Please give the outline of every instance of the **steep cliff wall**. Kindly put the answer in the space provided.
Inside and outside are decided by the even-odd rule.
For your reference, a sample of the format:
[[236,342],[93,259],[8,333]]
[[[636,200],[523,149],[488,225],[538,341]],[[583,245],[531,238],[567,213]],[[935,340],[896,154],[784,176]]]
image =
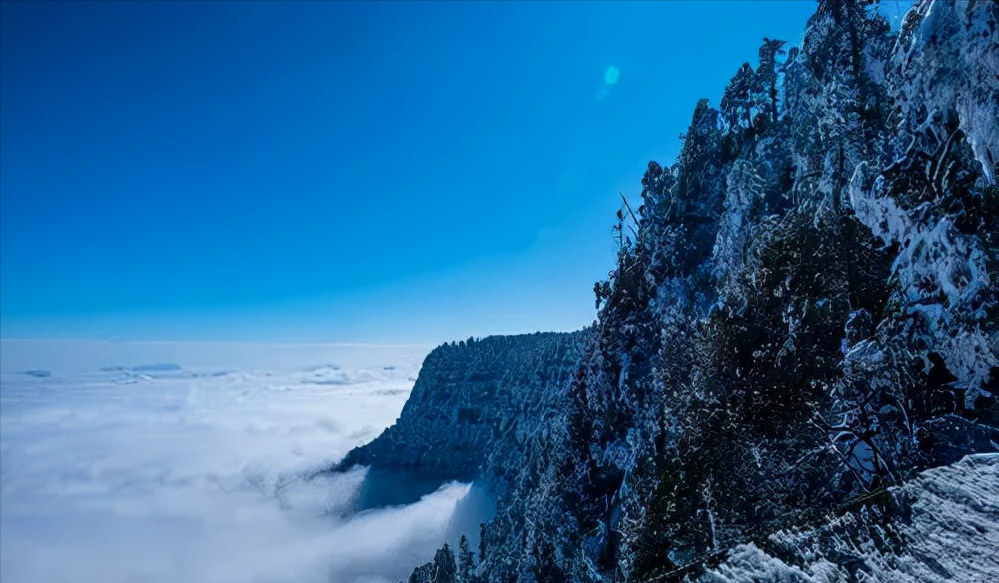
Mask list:
[[[367,482],[362,488],[362,507],[409,501],[449,480],[490,482],[496,472],[505,472],[510,464],[509,458],[518,454],[527,438],[545,424],[547,416],[566,395],[589,332],[541,333],[513,336],[496,336],[440,345],[426,357],[411,395],[396,423],[372,442],[349,452],[338,465],[338,471],[357,465],[370,467]],[[503,457],[488,465],[489,455],[504,451]]]
[[[610,279],[595,286],[600,315],[564,403],[515,455],[493,452],[502,471],[498,513],[485,529],[479,565],[451,577],[461,581],[665,581],[690,576],[705,557],[737,561],[730,551],[779,532],[802,526],[850,501],[907,485],[925,468],[956,463],[966,453],[995,450],[999,441],[999,194],[999,3],[983,1],[920,0],[895,33],[871,2],[820,0],[799,49],[765,38],[756,64],[740,67],[717,108],[698,102],[680,154],[673,166],[649,163],[635,225],[624,212],[617,228],[637,231],[636,240],[624,242]],[[830,573],[851,572],[856,556],[819,552]],[[864,538],[862,521],[840,536],[876,546],[884,540]],[[988,538],[968,535],[963,542],[978,553],[990,553]],[[889,512],[891,500],[873,496],[874,512]],[[953,575],[958,580],[976,580],[970,567]],[[435,580],[429,567],[413,581]],[[771,577],[750,570],[743,580]],[[873,549],[890,562],[894,550]]]
[[668,169],[652,162],[645,176],[638,241],[620,252],[617,272],[599,289],[601,335],[583,361],[584,374],[572,387],[568,460],[546,507],[567,508],[575,520],[567,527],[554,511],[526,520],[558,535],[556,544],[514,548],[506,531],[492,533],[501,558],[520,553],[515,567],[486,559],[482,570],[492,578],[599,580],[642,580],[669,572],[715,550],[789,525],[850,498],[906,479],[924,467],[952,462],[964,452],[995,447],[996,384],[999,371],[999,200],[996,193],[996,121],[999,117],[999,4],[988,2],[920,1],[896,34],[867,2],[820,1],[800,47],[781,57],[782,43],[765,38],[756,67],[744,66],[732,80],[718,109],[698,103],[678,161]]

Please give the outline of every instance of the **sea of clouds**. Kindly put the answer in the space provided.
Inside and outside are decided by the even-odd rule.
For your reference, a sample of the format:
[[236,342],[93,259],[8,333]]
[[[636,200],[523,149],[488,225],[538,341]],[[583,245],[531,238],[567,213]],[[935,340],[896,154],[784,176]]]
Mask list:
[[468,485],[450,484],[412,504],[357,513],[350,510],[365,470],[336,475],[320,474],[355,446],[371,440],[399,416],[429,346],[372,346],[2,340],[0,344],[0,579],[5,583],[222,582],[371,583],[403,579],[455,533],[449,527],[456,504],[470,491]]

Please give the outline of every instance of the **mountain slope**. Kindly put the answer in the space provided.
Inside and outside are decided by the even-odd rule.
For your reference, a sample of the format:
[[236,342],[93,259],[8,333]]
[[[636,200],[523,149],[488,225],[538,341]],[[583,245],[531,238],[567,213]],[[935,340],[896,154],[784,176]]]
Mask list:
[[[497,472],[498,513],[485,527],[480,561],[474,570],[454,571],[452,579],[484,581],[647,581],[699,575],[684,568],[723,551],[750,543],[807,524],[857,498],[910,484],[926,468],[953,464],[968,453],[995,450],[999,441],[999,195],[999,3],[980,1],[921,0],[895,33],[870,3],[821,0],[799,49],[765,38],[756,64],[739,68],[717,108],[698,102],[678,160],[669,167],[651,161],[642,182],[642,203],[635,214],[621,212],[617,228],[622,235],[617,265],[608,280],[595,285],[599,315],[562,405],[544,416],[547,426],[520,443],[517,456],[496,448],[488,454]],[[829,573],[849,572],[856,556],[828,554]],[[881,550],[876,536],[860,547],[889,560],[896,550]],[[441,580],[432,564],[412,581]],[[977,574],[958,565],[955,580],[973,581]],[[985,534],[965,540],[969,548],[985,550]],[[889,511],[889,499],[879,498],[870,512]]]

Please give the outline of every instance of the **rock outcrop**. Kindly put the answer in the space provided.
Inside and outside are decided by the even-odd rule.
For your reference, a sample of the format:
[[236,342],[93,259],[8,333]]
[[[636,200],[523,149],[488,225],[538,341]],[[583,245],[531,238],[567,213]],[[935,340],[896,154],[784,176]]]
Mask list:
[[[540,333],[512,336],[495,336],[445,344],[436,348],[426,357],[412,392],[397,422],[372,442],[349,452],[335,469],[344,470],[356,465],[369,467],[361,493],[360,507],[364,508],[409,502],[449,481],[493,483],[496,475],[506,473],[531,436],[546,426],[552,413],[565,398],[589,333],[582,331],[570,333]],[[503,452],[502,459],[489,456]]]

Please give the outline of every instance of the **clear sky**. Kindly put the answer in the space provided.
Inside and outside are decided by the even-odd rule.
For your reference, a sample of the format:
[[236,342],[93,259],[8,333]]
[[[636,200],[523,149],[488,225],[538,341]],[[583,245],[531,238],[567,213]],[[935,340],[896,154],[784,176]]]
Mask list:
[[438,2],[205,2],[5,2],[0,13],[0,337],[77,336],[152,339],[438,342],[452,338],[580,327],[594,319],[592,285],[613,267],[611,229],[620,191],[637,201],[642,173],[649,159],[672,162],[698,97],[718,101],[728,80],[744,60],[754,63],[763,36],[799,43],[814,2]]

